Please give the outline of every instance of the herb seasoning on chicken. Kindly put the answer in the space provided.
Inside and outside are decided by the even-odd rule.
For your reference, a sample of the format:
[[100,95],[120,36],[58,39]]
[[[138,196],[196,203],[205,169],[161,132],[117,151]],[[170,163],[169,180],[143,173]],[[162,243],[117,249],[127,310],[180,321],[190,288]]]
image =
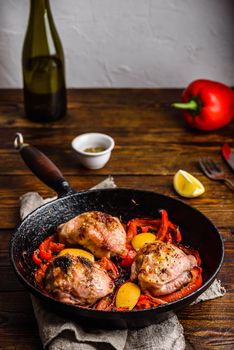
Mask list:
[[143,292],[147,291],[154,296],[160,296],[172,293],[190,282],[192,276],[191,276],[190,272],[194,266],[197,266],[196,258],[192,255],[186,255],[183,251],[173,244],[160,241],[155,241],[154,243],[146,244],[138,252],[131,268],[131,280],[134,281],[138,280],[140,287]]
[[46,270],[44,281],[46,291],[50,293],[52,296],[60,301],[70,304],[89,306],[93,305],[100,299],[111,293],[114,288],[114,283],[112,278],[108,274],[104,267],[100,266],[97,262],[93,262],[88,259],[78,256],[67,255],[58,257],[51,261]]
[[126,250],[126,233],[119,219],[103,212],[95,211],[91,211],[80,214],[67,222],[58,226],[57,231],[59,242],[72,246],[80,245],[83,246],[89,250],[97,257],[102,257],[121,256],[125,254]]

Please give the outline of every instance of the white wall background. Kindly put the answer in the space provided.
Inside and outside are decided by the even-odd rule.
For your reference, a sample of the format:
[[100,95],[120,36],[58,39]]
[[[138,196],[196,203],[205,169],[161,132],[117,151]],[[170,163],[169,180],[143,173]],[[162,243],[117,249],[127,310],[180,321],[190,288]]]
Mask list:
[[[51,5],[55,22],[63,44],[66,60],[67,87],[183,87],[195,78],[207,78],[221,81],[229,85],[234,85],[234,0],[51,0]],[[28,18],[29,0],[0,0],[0,87],[13,88],[22,86],[21,65],[21,49]]]

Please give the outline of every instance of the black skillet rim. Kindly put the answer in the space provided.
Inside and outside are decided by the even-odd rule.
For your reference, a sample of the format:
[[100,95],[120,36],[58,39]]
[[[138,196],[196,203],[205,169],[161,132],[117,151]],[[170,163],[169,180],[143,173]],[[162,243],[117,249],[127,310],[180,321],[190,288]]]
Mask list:
[[[177,308],[182,304],[188,304],[193,301],[206,290],[211,285],[218,273],[223,263],[224,257],[224,244],[221,236],[217,228],[213,222],[205,215],[200,211],[192,206],[184,202],[180,199],[174,198],[157,192],[138,189],[126,188],[105,188],[103,189],[93,189],[81,191],[59,197],[49,202],[44,204],[27,215],[17,226],[11,237],[9,251],[10,249],[10,259],[15,272],[17,276],[24,285],[27,286],[27,290],[29,290],[35,295],[44,300],[48,302],[50,301],[56,304],[62,305],[73,309],[73,308],[78,310],[93,314],[93,312],[101,314],[111,314],[109,315],[117,314],[125,316],[130,314],[139,313],[143,313],[147,312],[152,311],[156,312],[158,309],[158,313],[172,311]],[[190,294],[173,302],[148,309],[141,310],[121,311],[114,311],[98,310],[83,308],[76,305],[72,305],[61,302],[55,299],[50,296],[43,293],[37,288],[28,282],[21,274],[16,267],[13,255],[13,246],[14,240],[17,235],[19,229],[22,224],[29,218],[42,209],[54,202],[58,202],[61,200],[72,198],[74,196],[81,195],[90,192],[114,192],[116,191],[124,191],[136,193],[147,193],[159,196],[164,198],[176,203],[178,202],[192,210],[203,216],[203,218],[209,222],[209,223],[214,229],[220,242],[221,252],[221,257],[217,267],[211,277],[199,288]]]

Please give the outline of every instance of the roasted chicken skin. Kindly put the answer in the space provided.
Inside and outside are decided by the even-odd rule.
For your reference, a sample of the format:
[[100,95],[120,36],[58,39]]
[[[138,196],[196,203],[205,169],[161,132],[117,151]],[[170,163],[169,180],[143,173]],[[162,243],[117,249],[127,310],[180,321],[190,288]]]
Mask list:
[[47,267],[44,279],[45,290],[51,294],[56,299],[65,303],[86,306],[90,306],[96,303],[100,299],[106,296],[112,292],[114,288],[114,282],[105,269],[96,262],[92,262],[86,258],[78,256],[73,256],[69,254],[55,258]]
[[159,241],[155,241],[155,242],[144,245],[138,252],[131,268],[131,274],[130,279],[138,282],[143,292],[148,292],[154,297],[166,295],[178,290],[185,285],[190,282],[192,277],[190,272],[193,267],[197,265],[197,259],[192,255],[186,254],[183,250],[172,244]]
[[75,246],[80,245],[88,249],[98,258],[102,257],[123,256],[126,252],[126,233],[119,219],[108,214],[98,211],[91,211],[80,214],[67,222],[58,226],[57,231],[57,235],[60,243],[64,243],[67,246]]

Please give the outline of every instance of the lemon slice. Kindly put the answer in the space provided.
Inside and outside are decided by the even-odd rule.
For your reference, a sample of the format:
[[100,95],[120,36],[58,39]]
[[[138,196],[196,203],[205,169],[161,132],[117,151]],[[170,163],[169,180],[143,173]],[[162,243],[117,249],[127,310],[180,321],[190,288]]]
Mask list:
[[132,310],[135,306],[137,303],[140,296],[141,292],[140,288],[134,283],[130,282],[126,282],[120,286],[116,295],[116,300],[115,300],[117,308],[126,308],[130,310]]
[[180,195],[184,197],[191,198],[197,197],[204,193],[205,189],[201,182],[189,173],[183,170],[179,170],[174,176],[173,183],[175,191]]
[[62,250],[61,250],[59,254],[59,256],[64,256],[62,255],[70,254],[72,255],[84,257],[92,261],[93,263],[95,259],[94,258],[93,254],[82,249],[74,248],[66,248]]
[[144,244],[154,242],[156,238],[157,237],[153,234],[149,232],[145,232],[147,233],[141,233],[134,236],[131,242],[134,249],[137,251],[142,248]]

